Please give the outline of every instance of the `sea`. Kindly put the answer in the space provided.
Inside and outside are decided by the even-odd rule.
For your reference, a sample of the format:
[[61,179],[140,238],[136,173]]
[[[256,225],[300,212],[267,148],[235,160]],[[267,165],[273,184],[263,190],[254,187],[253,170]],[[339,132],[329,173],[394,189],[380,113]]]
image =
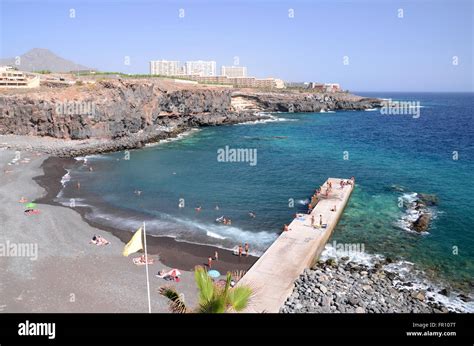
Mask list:
[[[145,221],[148,234],[173,237],[177,240],[232,249],[238,244],[249,243],[252,254],[261,255],[279,235],[284,224],[288,224],[297,212],[305,212],[312,193],[329,177],[346,178],[355,177],[357,185],[326,249],[325,255],[338,244],[354,245],[354,257],[367,262],[380,256],[391,259],[394,271],[416,273],[421,282],[435,283],[436,287],[450,287],[454,291],[472,294],[474,271],[474,93],[373,93],[356,94],[405,102],[409,105],[404,114],[376,109],[360,111],[330,111],[319,113],[271,113],[269,119],[233,125],[194,129],[175,138],[139,149],[78,158],[80,163],[63,178],[64,187],[57,199],[65,204],[88,205],[92,211],[85,216],[99,223],[133,232]],[[409,221],[416,217],[416,211],[410,207],[420,193],[433,195],[437,202],[427,208],[432,217],[429,229],[421,234],[410,229]],[[230,226],[216,221],[222,217],[232,220]],[[457,304],[472,308],[472,304],[455,299]],[[80,180],[80,192],[75,186]]]

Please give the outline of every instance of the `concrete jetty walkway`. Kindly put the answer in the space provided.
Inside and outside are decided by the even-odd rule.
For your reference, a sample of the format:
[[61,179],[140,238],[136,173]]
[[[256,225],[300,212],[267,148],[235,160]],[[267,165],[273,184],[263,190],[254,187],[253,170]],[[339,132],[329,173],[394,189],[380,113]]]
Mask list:
[[[329,178],[321,188],[322,196],[310,214],[300,214],[289,224],[288,231],[283,232],[236,285],[247,285],[253,288],[255,294],[251,304],[245,312],[256,312],[277,313],[294,288],[294,282],[305,269],[312,266],[316,262],[325,246],[342,214],[353,189],[353,185],[345,185],[341,188],[339,178]],[[324,197],[329,182],[332,182],[332,189],[328,197]],[[320,214],[322,218],[323,228],[318,228],[320,223]],[[314,216],[314,223],[316,228],[311,225],[311,216]],[[336,211],[331,210],[336,206]]]

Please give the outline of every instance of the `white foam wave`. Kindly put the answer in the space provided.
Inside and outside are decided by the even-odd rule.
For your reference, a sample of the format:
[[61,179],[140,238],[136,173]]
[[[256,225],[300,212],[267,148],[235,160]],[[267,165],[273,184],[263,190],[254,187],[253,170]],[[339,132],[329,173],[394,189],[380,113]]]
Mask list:
[[331,243],[327,243],[322,253],[321,254],[320,259],[324,261],[330,258],[334,259],[337,261],[341,260],[343,257],[347,257],[348,261],[362,265],[371,266],[385,258],[381,255],[377,254],[371,254],[364,251],[338,251]]
[[66,169],[67,173],[61,178],[61,182],[60,180],[62,186],[65,187],[67,183],[68,182],[69,182],[71,178],[70,174],[70,170]]
[[235,126],[248,125],[260,124],[276,122],[285,122],[298,121],[298,119],[292,119],[280,117],[277,117],[273,115],[267,114],[264,115],[270,117],[266,119],[261,119],[249,121],[241,123],[235,124]]
[[379,109],[377,108],[368,108],[370,109],[365,109],[365,111],[369,112],[376,111]]
[[226,238],[216,233],[209,231],[208,232],[207,230],[206,235],[213,238],[222,239],[226,239]]
[[152,143],[148,143],[144,146],[148,147],[152,147],[157,146],[161,144],[167,143],[180,140],[193,134],[200,131],[201,130],[197,128],[193,128],[189,130],[181,133],[174,137],[172,137],[160,140],[158,142]]
[[159,217],[155,218],[145,217],[147,219],[132,217],[124,217],[99,210],[98,208],[94,208],[92,213],[87,216],[105,224],[121,229],[126,229],[132,231],[137,229],[146,220],[148,235],[173,237],[177,240],[195,244],[210,245],[230,250],[237,244],[248,243],[251,245],[251,254],[257,256],[261,255],[266,249],[276,239],[277,234],[264,231],[256,232],[247,231],[236,226],[217,224],[207,224],[192,220],[176,217],[163,213],[158,213]]

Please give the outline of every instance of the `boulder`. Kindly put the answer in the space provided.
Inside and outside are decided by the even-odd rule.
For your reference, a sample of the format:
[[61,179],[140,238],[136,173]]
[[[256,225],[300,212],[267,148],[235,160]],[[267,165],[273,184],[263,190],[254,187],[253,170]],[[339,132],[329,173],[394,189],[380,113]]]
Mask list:
[[432,194],[418,193],[417,196],[419,200],[420,201],[424,204],[428,206],[434,206],[438,205],[439,201],[438,197],[434,194]]
[[414,221],[411,228],[416,231],[419,232],[426,232],[429,227],[429,225],[431,218],[430,214],[426,213],[423,213],[425,214],[420,215],[416,221]]

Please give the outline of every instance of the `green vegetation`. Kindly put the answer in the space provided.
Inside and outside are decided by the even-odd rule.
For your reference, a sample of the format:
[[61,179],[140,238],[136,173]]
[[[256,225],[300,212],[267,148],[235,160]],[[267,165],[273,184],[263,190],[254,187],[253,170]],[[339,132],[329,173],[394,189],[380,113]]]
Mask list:
[[37,71],[33,71],[34,73],[43,74],[51,74],[51,71],[49,70],[39,70]]
[[253,293],[251,288],[244,286],[231,288],[232,274],[227,272],[225,286],[221,287],[214,283],[204,267],[197,267],[195,271],[195,279],[199,292],[199,301],[198,306],[191,310],[185,303],[183,299],[173,287],[160,287],[159,293],[170,300],[169,306],[171,311],[177,313],[185,313],[189,312],[202,313],[223,313],[233,311],[239,312],[244,310],[248,305],[252,297]]

